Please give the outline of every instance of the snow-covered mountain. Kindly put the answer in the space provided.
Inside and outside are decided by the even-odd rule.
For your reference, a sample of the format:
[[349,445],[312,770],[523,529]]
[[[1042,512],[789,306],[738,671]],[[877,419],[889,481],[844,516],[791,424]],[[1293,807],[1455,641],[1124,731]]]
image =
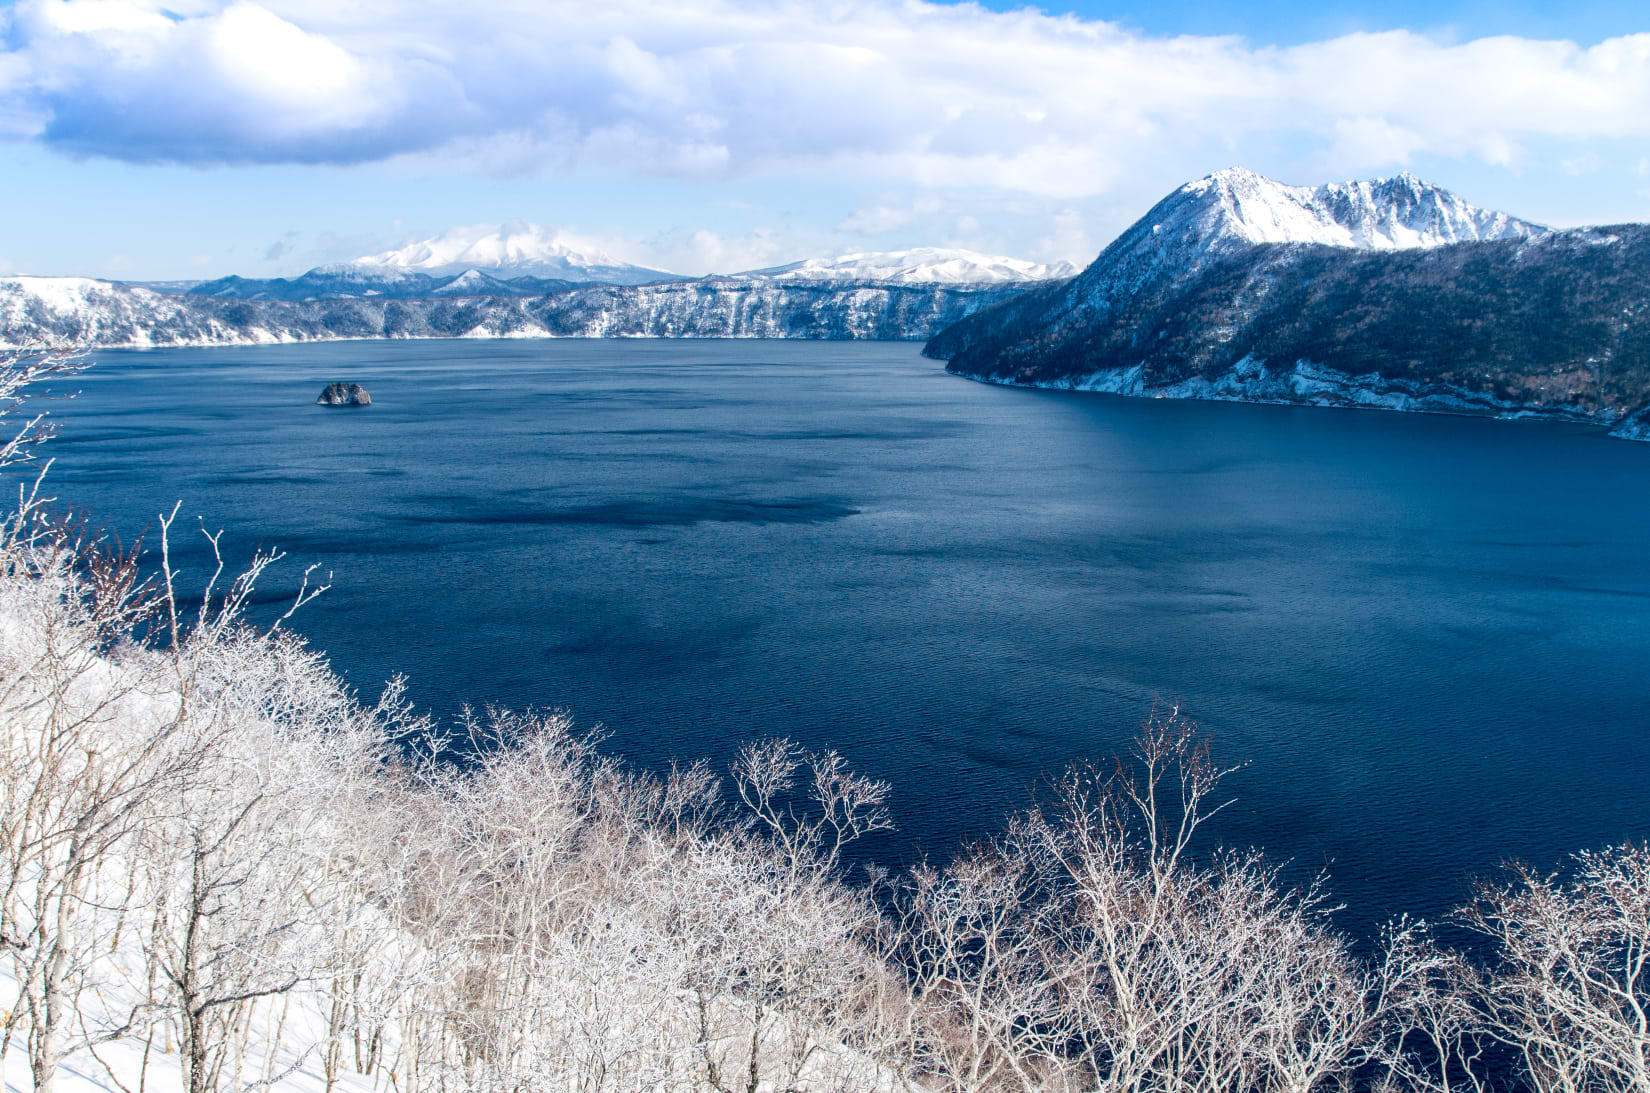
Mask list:
[[22,276],[0,278],[0,346],[36,345],[127,346],[231,344],[235,334],[230,326],[203,312],[191,298],[91,278]]
[[1556,231],[1472,204],[1410,175],[1305,188],[1284,185],[1235,168],[1189,183],[1164,198],[1072,280],[1031,289],[939,333],[924,350],[959,374],[992,382],[1138,395],[1432,410],[1512,416],[1544,415],[1612,424],[1625,436],[1650,412],[1650,226]]
[[413,298],[369,291],[335,296],[310,293],[303,281],[245,282],[215,294],[173,295],[83,278],[0,278],[0,346],[34,344],[118,347],[254,344],[348,338],[489,337],[737,337],[900,340],[924,339],[974,311],[1022,292],[1024,285],[883,284],[765,280],[672,281],[640,286],[560,283],[557,289],[531,293],[493,291],[484,275],[473,272]]
[[233,276],[197,283],[175,292],[187,295],[266,301],[311,301],[361,298],[414,299],[464,296],[532,296],[573,288],[574,281],[520,275],[506,281],[472,269],[456,275],[435,276],[392,269],[367,269],[345,266],[315,268],[295,278],[253,279]]
[[786,281],[860,281],[905,284],[1003,284],[1036,282],[1073,276],[1078,271],[1071,263],[1038,264],[1027,260],[987,255],[964,249],[927,247],[888,252],[857,252],[829,258],[815,258],[737,274],[738,279],[764,279]]
[[369,274],[410,273],[441,277],[477,271],[503,281],[524,276],[582,282],[641,284],[677,279],[672,273],[625,263],[558,230],[516,219],[500,223],[455,227],[434,238],[414,242],[397,249],[355,259],[340,266],[319,267],[318,274],[354,270]]
[[1313,244],[1379,251],[1437,247],[1456,243],[1532,237],[1548,229],[1503,213],[1475,207],[1449,191],[1405,173],[1393,177],[1307,187],[1282,184],[1243,168],[1231,168],[1186,184],[1155,206],[1143,221],[1152,233],[1187,242],[1201,239],[1212,247],[1236,243]]
[[1450,192],[1406,174],[1388,178],[1304,187],[1282,184],[1241,168],[1230,168],[1187,184],[1167,196],[1102,252],[1073,285],[1073,298],[1101,304],[1110,297],[1126,297],[1149,280],[1195,276],[1206,263],[1260,245],[1316,245],[1363,251],[1390,252],[1542,235],[1548,228],[1471,205]]
[[1179,187],[1109,245],[1079,276],[1053,296],[1043,336],[1102,324],[1149,285],[1190,281],[1209,267],[1260,246],[1327,246],[1350,251],[1383,253],[1434,248],[1463,243],[1536,238],[1550,229],[1500,213],[1478,208],[1446,190],[1406,174],[1390,178],[1303,187],[1282,184],[1242,168],[1230,168]]
[[535,296],[592,283],[636,285],[690,280],[708,284],[756,281],[780,283],[985,286],[1019,286],[1072,276],[1078,271],[1069,263],[1042,264],[959,249],[927,248],[810,259],[771,268],[691,279],[634,266],[615,265],[610,257],[589,250],[552,255],[545,230],[529,227],[530,231],[487,235],[471,244],[464,243],[477,229],[454,229],[465,236],[416,244],[395,252],[317,268],[293,278],[252,279],[233,276],[161,290],[238,299],[301,301],[379,297],[401,299],[477,296]]

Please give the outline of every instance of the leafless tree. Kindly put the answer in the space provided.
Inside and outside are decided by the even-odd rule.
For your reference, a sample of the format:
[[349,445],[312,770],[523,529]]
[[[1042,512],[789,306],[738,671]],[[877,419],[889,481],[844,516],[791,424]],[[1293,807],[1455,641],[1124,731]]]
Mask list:
[[1519,1054],[1525,1078],[1539,1093],[1573,1093],[1609,1089],[1650,1093],[1650,846],[1628,843],[1602,851],[1576,854],[1569,878],[1517,865],[1508,883],[1482,886],[1465,920],[1495,944],[1498,960],[1479,986],[1489,1033]]
[[[16,626],[0,655],[0,936],[18,985],[18,999],[8,1012],[5,1042],[23,1025],[37,1089],[50,1090],[60,1063],[70,1052],[128,1032],[138,1015],[82,1003],[106,973],[131,907],[142,898],[120,857],[167,792],[192,774],[195,758],[176,746],[178,719],[154,673],[154,659],[132,651],[126,639],[156,606],[132,559],[50,515],[36,485],[20,487],[19,506],[0,523],[0,606]],[[72,356],[22,352],[0,359],[0,416],[16,410],[28,388],[78,367]],[[0,448],[0,467],[17,464],[46,433],[41,414],[27,419]]]
[[[214,532],[201,607],[183,612],[170,551],[177,510],[160,518],[158,577],[145,582],[135,558],[50,517],[37,476],[0,523],[0,944],[17,991],[0,1040],[25,1044],[36,1089],[49,1093],[65,1060],[118,1038],[178,1044],[188,1093],[249,1093],[313,1063],[331,1090],[353,1071],[399,1093],[665,1092],[1178,1093],[1488,1093],[1491,1051],[1510,1049],[1538,1093],[1650,1093],[1650,848],[1632,844],[1580,855],[1563,875],[1516,869],[1505,884],[1485,886],[1463,917],[1494,949],[1482,964],[1440,944],[1424,923],[1397,921],[1365,955],[1334,929],[1323,882],[1292,889],[1261,853],[1218,848],[1209,825],[1224,807],[1225,768],[1178,709],[1156,712],[1122,762],[1072,768],[1036,807],[949,862],[863,883],[845,866],[849,845],[890,825],[887,785],[853,772],[842,756],[775,739],[742,747],[725,782],[700,763],[657,777],[626,768],[564,714],[488,710],[443,727],[411,710],[399,679],[365,705],[280,621],[254,628],[246,615],[255,583],[281,557],[263,553],[230,579]],[[74,362],[48,354],[0,356],[0,418]],[[0,470],[26,461],[46,429],[34,416],[0,450]],[[307,572],[293,609],[319,592]]]
[[18,420],[16,415],[26,402],[38,403],[41,399],[64,395],[45,386],[53,381],[71,378],[85,367],[85,355],[72,349],[24,346],[0,351],[0,419],[11,419],[5,436],[0,439],[0,470],[30,461],[34,448],[56,433],[45,412],[38,412]]
[[899,933],[920,1001],[913,1037],[917,1068],[946,1090],[1098,1088],[1119,1093],[1307,1093],[1344,1084],[1368,1069],[1392,1079],[1399,1056],[1415,1071],[1423,1064],[1415,1048],[1390,1049],[1399,1015],[1419,1012],[1424,987],[1439,991],[1432,953],[1413,928],[1396,930],[1381,960],[1366,964],[1330,926],[1319,887],[1293,891],[1280,883],[1278,871],[1257,854],[1199,849],[1200,830],[1224,805],[1216,794],[1228,770],[1212,762],[1206,742],[1176,710],[1149,719],[1131,758],[1108,773],[1081,766],[1056,783],[1049,804],[1012,825],[1004,836],[942,870],[918,870],[906,894]]

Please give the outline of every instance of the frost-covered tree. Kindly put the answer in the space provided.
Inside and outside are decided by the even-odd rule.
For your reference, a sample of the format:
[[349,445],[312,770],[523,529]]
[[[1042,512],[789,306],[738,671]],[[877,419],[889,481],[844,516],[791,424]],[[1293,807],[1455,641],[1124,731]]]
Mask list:
[[1604,851],[1579,853],[1567,877],[1518,866],[1506,884],[1482,886],[1477,901],[1465,912],[1467,922],[1494,943],[1498,960],[1477,984],[1489,1033],[1520,1056],[1524,1079],[1539,1093],[1575,1093],[1603,1089],[1650,1093],[1650,846],[1628,843]]
[[[0,451],[21,494],[0,528],[0,979],[11,986],[0,1045],[26,1054],[35,1090],[51,1091],[62,1068],[123,1040],[143,1061],[133,1089],[161,1066],[189,1093],[250,1093],[304,1071],[325,1085],[413,1092],[911,1093],[1331,1093],[1486,1093],[1501,1086],[1547,1093],[1650,1093],[1650,850],[1634,844],[1579,856],[1559,875],[1520,868],[1463,913],[1488,944],[1481,960],[1444,948],[1422,923],[1397,922],[1365,953],[1335,929],[1321,884],[1293,890],[1259,852],[1221,850],[1211,836],[1227,770],[1178,710],[1150,719],[1131,754],[1113,767],[1076,766],[997,838],[940,863],[862,882],[844,863],[853,841],[890,825],[886,785],[853,773],[843,757],[781,740],[746,745],[723,780],[701,763],[654,775],[629,769],[563,714],[489,710],[444,727],[414,713],[398,680],[365,704],[281,620],[260,628],[247,618],[254,584],[279,557],[260,554],[233,580],[220,559],[194,611],[184,612],[171,556],[173,516],[160,519],[158,571],[53,517],[28,458],[46,423],[33,416]],[[0,418],[72,362],[25,353],[0,359]],[[1516,1059],[1516,1072],[1493,1070],[1497,1050]]]

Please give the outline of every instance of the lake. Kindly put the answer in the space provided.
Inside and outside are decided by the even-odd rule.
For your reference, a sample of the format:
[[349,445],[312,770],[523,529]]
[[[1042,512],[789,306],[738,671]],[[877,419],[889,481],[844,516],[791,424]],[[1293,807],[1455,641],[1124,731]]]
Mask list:
[[[1218,758],[1250,764],[1229,783],[1239,802],[1219,820],[1222,841],[1264,847],[1300,877],[1326,867],[1351,930],[1404,911],[1438,914],[1466,897],[1469,881],[1511,856],[1554,866],[1567,851],[1650,834],[1650,448],[1569,425],[1140,399],[996,388],[949,376],[910,344],[684,341],[430,341],[100,353],[58,416],[53,492],[129,540],[180,499],[183,524],[203,515],[238,564],[260,543],[289,552],[266,597],[288,596],[307,563],[332,571],[332,588],[294,623],[367,698],[393,673],[407,672],[415,701],[448,715],[462,704],[559,707],[608,732],[607,748],[653,768],[676,758],[725,762],[741,740],[779,734],[842,751],[857,769],[891,782],[898,830],[865,850],[891,862],[991,833],[1053,771],[1123,749],[1155,701],[1177,701],[1213,735]],[[375,400],[366,410],[321,409],[313,399],[330,380],[360,381]],[[200,581],[206,558],[191,538],[183,561]]]

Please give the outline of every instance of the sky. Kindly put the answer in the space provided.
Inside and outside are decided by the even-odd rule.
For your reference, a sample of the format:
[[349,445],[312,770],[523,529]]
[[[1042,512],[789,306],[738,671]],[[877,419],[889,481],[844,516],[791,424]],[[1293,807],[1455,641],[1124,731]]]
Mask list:
[[522,218],[624,260],[683,273],[729,272],[820,255],[934,245],[1081,264],[1180,183],[1237,164],[1296,185],[1413,172],[1474,202],[1554,225],[1650,220],[1650,4],[1455,0],[1219,2],[1215,0],[1073,0],[1048,7],[907,0],[350,0],[16,0],[0,4],[0,272],[142,280],[285,276],[470,225]]

